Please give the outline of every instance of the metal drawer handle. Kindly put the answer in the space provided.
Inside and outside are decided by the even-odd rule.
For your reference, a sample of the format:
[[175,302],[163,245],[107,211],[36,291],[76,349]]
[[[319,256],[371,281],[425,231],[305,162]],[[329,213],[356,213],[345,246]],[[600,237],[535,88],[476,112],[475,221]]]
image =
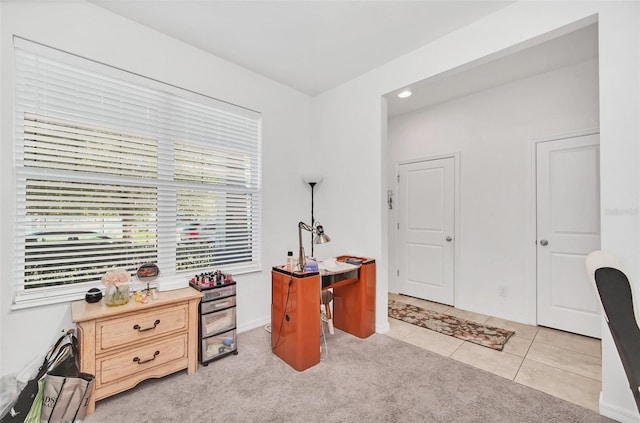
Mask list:
[[135,330],[138,330],[139,332],[143,332],[155,329],[158,325],[159,325],[160,321],[159,319],[154,322],[154,326],[152,327],[148,327],[143,329],[137,324],[133,326],[134,331]]
[[142,361],[141,361],[139,357],[135,357],[133,358],[133,362],[137,362],[139,365],[155,360],[156,358],[160,353],[159,351],[155,351],[155,352],[152,358]]

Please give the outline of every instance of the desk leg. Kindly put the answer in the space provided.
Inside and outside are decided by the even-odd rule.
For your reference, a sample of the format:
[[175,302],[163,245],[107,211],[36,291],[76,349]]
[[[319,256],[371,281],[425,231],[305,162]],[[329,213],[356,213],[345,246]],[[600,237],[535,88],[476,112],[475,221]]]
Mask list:
[[359,282],[334,289],[334,309],[333,318],[335,327],[346,332],[361,338],[365,338],[375,333],[375,291],[376,271],[375,262],[363,264],[359,270]]
[[320,362],[320,275],[300,277],[292,276],[288,274],[272,271],[272,296],[271,329],[272,351],[285,362],[298,371],[302,371]]

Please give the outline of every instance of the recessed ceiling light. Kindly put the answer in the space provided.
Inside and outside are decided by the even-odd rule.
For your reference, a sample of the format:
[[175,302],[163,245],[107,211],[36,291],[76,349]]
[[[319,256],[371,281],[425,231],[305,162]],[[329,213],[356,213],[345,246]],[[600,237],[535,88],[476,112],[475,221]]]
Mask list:
[[405,90],[397,94],[398,97],[401,98],[406,98],[411,96],[412,94],[413,93],[409,90]]

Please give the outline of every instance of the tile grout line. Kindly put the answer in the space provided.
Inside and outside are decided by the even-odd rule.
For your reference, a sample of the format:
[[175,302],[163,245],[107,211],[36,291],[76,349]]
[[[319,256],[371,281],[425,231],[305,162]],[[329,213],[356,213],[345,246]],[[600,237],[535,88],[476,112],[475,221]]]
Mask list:
[[537,341],[541,344],[549,346],[567,351],[574,353],[576,353],[590,357],[599,359],[601,362],[602,358],[603,357],[599,356],[595,355],[583,352],[584,351],[578,351],[575,349],[573,349],[558,345],[553,343],[541,341]]
[[527,348],[527,350],[525,353],[513,379],[514,382],[521,370],[525,360],[526,360],[534,341],[538,334],[539,330],[540,329],[536,329],[536,332],[531,342]]
[[[563,351],[569,352],[573,354],[577,354],[581,356],[596,359],[599,361],[600,374],[602,370],[602,361],[601,357],[599,357],[579,351],[577,351],[574,349],[566,348],[562,346],[546,342],[539,340],[538,342],[543,345]],[[531,361],[548,366],[552,368],[566,372],[575,375],[596,381],[601,383],[602,381],[578,372],[566,369],[550,363],[541,361],[534,358],[529,358]],[[532,342],[531,347],[536,339],[537,333]]]

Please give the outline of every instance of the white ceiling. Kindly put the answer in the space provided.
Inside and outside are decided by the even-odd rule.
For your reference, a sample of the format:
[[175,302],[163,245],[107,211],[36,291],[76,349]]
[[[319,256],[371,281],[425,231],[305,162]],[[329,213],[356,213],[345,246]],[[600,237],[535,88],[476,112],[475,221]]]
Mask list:
[[458,0],[386,1],[299,1],[141,0],[89,0],[96,5],[239,65],[302,92],[313,96],[343,83],[453,31],[509,5],[513,1],[462,1]]
[[[392,116],[406,113],[493,87],[598,57],[598,32],[597,23],[554,38],[497,58],[484,58],[481,64],[468,63],[461,69],[456,69],[410,85],[387,95],[388,114]],[[397,97],[397,93],[401,91],[406,87],[414,94],[410,97],[403,99]]]
[[[314,96],[339,85],[511,4],[514,1],[456,0],[381,1],[309,0],[88,0],[100,7],[175,38],[304,93]],[[481,64],[472,64],[409,86],[414,93],[409,99],[397,99],[395,92],[388,95],[388,114],[393,116],[584,60],[597,56],[597,24],[582,29],[497,59],[484,58]]]

